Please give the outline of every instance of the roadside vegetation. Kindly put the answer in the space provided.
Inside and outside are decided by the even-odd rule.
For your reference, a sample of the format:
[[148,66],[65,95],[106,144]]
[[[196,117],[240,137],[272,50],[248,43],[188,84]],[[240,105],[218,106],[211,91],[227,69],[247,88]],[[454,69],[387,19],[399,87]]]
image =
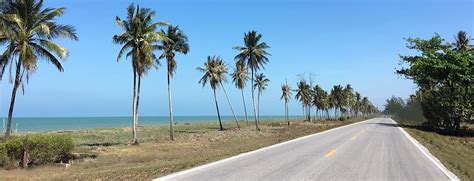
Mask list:
[[234,122],[222,122],[227,131],[220,131],[216,123],[204,123],[180,124],[175,126],[176,140],[171,142],[168,138],[167,126],[148,126],[139,128],[141,139],[140,145],[130,146],[129,136],[132,132],[132,128],[98,129],[60,133],[48,133],[48,135],[70,135],[76,144],[73,154],[80,157],[66,169],[62,166],[52,164],[28,169],[0,170],[0,180],[34,179],[115,179],[150,179],[165,175],[229,157],[239,154],[299,137],[360,121],[370,118],[365,116],[344,121],[322,120],[315,123],[293,120],[291,125],[287,125],[287,121],[275,121],[261,120],[260,125],[261,131],[256,132],[252,126],[237,128]]
[[464,32],[460,30],[455,37],[455,42],[451,43],[447,42],[438,35],[426,40],[415,38],[408,39],[408,48],[415,50],[420,54],[412,56],[401,56],[402,61],[406,67],[399,69],[397,73],[411,79],[419,86],[415,95],[411,95],[407,100],[394,96],[386,101],[384,114],[389,115],[408,131],[412,136],[429,149],[431,153],[439,159],[446,167],[463,180],[470,180],[474,179],[474,129],[474,71],[474,52],[470,43],[471,38]]

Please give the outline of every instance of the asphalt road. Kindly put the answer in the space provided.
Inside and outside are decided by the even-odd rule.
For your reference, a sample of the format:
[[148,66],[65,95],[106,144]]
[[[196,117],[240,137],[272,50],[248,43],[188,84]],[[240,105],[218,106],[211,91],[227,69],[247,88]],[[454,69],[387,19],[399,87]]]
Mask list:
[[206,165],[160,178],[160,180],[241,180],[360,180],[449,180],[450,178],[431,158],[423,153],[398,127],[390,118],[376,118],[292,141]]

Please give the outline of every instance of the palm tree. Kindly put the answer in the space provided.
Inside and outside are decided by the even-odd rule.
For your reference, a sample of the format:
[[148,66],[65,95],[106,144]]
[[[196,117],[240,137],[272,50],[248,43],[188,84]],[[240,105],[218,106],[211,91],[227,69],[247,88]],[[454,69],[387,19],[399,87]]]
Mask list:
[[262,74],[257,75],[254,84],[254,86],[257,90],[258,88],[257,108],[257,121],[259,124],[259,118],[260,114],[259,110],[260,106],[260,97],[262,93],[266,88],[268,85],[269,79],[265,77],[265,75],[261,73]]
[[[324,109],[325,93],[323,89],[318,85],[316,85],[313,89],[314,95],[313,100],[313,104],[315,105],[317,112],[322,112]],[[321,117],[322,117],[322,115],[318,116]]]
[[245,116],[245,120],[248,127],[248,119],[246,105],[244,95],[244,91],[243,91],[246,85],[246,83],[249,79],[248,72],[245,67],[242,63],[236,62],[236,68],[232,74],[231,75],[234,83],[236,87],[237,88],[241,90],[241,93],[243,104]]
[[138,122],[139,98],[140,93],[141,81],[142,76],[146,74],[149,69],[157,66],[158,60],[154,53],[158,48],[157,42],[161,41],[168,40],[163,33],[156,31],[159,26],[168,24],[161,22],[152,22],[155,12],[147,8],[141,8],[138,4],[136,8],[132,3],[127,9],[127,16],[125,20],[117,17],[115,23],[123,29],[123,33],[113,36],[113,42],[117,44],[123,45],[117,57],[118,62],[124,54],[128,57],[132,57],[133,81],[133,91],[132,106],[133,120],[132,129],[133,139],[132,144],[138,144],[138,138],[137,134]]
[[332,107],[335,109],[335,117],[338,117],[338,113],[341,113],[344,105],[344,101],[343,88],[341,85],[337,85],[333,87],[330,94]]
[[[257,33],[256,31],[250,31],[244,34],[244,46],[237,46],[232,48],[239,51],[238,55],[235,56],[235,60],[240,62],[251,70],[251,82],[254,82],[254,78],[255,72],[262,68],[268,61],[267,56],[270,56],[270,54],[266,52],[266,48],[271,48],[264,42],[260,42],[262,35]],[[252,98],[254,114],[256,129],[258,131],[260,130],[258,126],[257,119],[256,109],[253,83],[251,89],[252,91]]]
[[0,18],[2,34],[7,35],[0,38],[0,44],[6,44],[6,49],[3,54],[0,63],[2,71],[0,77],[2,77],[4,68],[9,64],[15,66],[15,76],[8,115],[7,128],[4,137],[9,138],[11,134],[11,130],[12,118],[17,90],[20,86],[24,91],[24,78],[28,82],[29,77],[37,70],[37,60],[41,58],[53,64],[61,72],[65,71],[62,66],[60,60],[65,60],[69,54],[68,50],[52,41],[58,38],[64,38],[74,40],[78,40],[76,33],[75,28],[69,25],[63,25],[55,22],[56,18],[64,14],[66,8],[42,8],[43,0],[36,1],[32,0],[19,0],[17,1],[6,1],[0,13]]
[[353,93],[353,89],[350,84],[347,84],[345,88],[343,90],[344,97],[344,101],[346,108],[346,112],[347,110],[349,111],[349,115],[352,114],[354,106],[354,97],[355,97]]
[[361,103],[361,111],[363,115],[367,115],[368,114],[369,106],[370,103],[367,97],[363,97]]
[[459,31],[455,37],[455,41],[457,42],[453,43],[453,44],[456,50],[460,52],[465,52],[469,51],[470,47],[469,48],[470,39],[472,38],[468,37],[467,33],[463,31]]
[[305,117],[306,121],[310,121],[310,116],[308,108],[312,101],[312,99],[310,91],[310,85],[306,83],[307,82],[303,79],[297,83],[297,89],[294,91],[296,91],[295,98],[296,99],[300,101],[302,105],[303,113]]
[[217,113],[218,118],[220,127],[220,130],[224,130],[223,128],[219,110],[218,102],[216,94],[216,90],[219,86],[221,82],[225,80],[225,74],[226,70],[225,65],[222,59],[218,57],[214,56],[209,56],[208,55],[207,60],[204,64],[204,67],[197,67],[196,69],[200,72],[205,73],[199,81],[203,86],[204,87],[208,82],[213,92]]
[[184,32],[177,27],[179,26],[168,26],[167,31],[161,30],[161,33],[165,35],[168,39],[168,41],[161,41],[161,45],[157,48],[163,51],[159,58],[166,58],[167,62],[167,74],[168,92],[169,120],[170,118],[169,131],[170,140],[174,140],[174,133],[173,128],[174,124],[173,115],[172,99],[171,94],[171,79],[176,71],[177,63],[175,57],[176,53],[188,54],[189,49],[188,40],[187,36],[183,33]]
[[359,113],[361,109],[361,96],[359,92],[355,92],[355,113],[356,117],[358,117]]
[[281,100],[282,98],[285,102],[285,120],[287,121],[288,125],[290,125],[288,113],[288,103],[291,98],[292,94],[291,87],[287,84],[289,83],[285,82],[286,83],[281,86],[282,92]]

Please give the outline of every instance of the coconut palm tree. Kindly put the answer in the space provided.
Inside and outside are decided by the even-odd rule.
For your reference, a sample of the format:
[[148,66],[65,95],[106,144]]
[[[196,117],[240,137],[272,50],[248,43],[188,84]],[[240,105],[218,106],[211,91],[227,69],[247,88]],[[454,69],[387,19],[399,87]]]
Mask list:
[[250,31],[244,34],[244,46],[236,46],[232,48],[239,51],[238,55],[235,56],[235,60],[240,61],[244,65],[251,70],[252,94],[252,99],[254,114],[256,129],[258,131],[260,130],[258,126],[257,120],[256,107],[255,102],[254,89],[253,85],[255,73],[266,64],[268,60],[267,56],[271,56],[265,49],[271,48],[264,42],[260,42],[262,35],[257,33],[256,31]]
[[173,111],[171,91],[171,80],[176,70],[177,64],[175,57],[176,53],[187,54],[189,50],[188,39],[181,29],[177,26],[168,26],[167,31],[161,30],[161,33],[165,35],[168,39],[168,41],[162,41],[158,48],[163,51],[159,58],[166,58],[167,62],[167,73],[168,95],[169,117],[170,121],[169,128],[169,134],[170,140],[174,140],[174,133],[173,128],[174,124],[173,115]]
[[7,121],[7,128],[4,137],[9,138],[11,134],[11,126],[15,100],[18,88],[24,89],[24,80],[28,81],[29,77],[37,70],[37,60],[42,59],[51,63],[61,72],[64,71],[60,60],[65,60],[69,54],[68,50],[53,42],[55,39],[62,38],[74,40],[78,40],[74,26],[58,24],[56,19],[65,13],[65,8],[43,8],[43,1],[25,0],[18,0],[16,1],[8,1],[4,2],[0,16],[0,22],[2,30],[2,34],[7,36],[1,36],[0,40],[0,44],[6,45],[5,49],[0,60],[1,76],[2,78],[4,68],[8,65],[15,67],[15,72],[14,81]]
[[158,27],[167,24],[163,22],[154,22],[153,19],[155,12],[147,8],[140,8],[139,4],[136,7],[131,3],[127,9],[127,16],[125,20],[117,17],[115,23],[123,29],[123,33],[113,36],[113,42],[117,44],[123,45],[117,57],[118,62],[125,54],[127,58],[131,56],[133,75],[133,89],[132,108],[133,120],[132,129],[133,139],[132,144],[138,144],[138,134],[137,136],[138,122],[139,99],[141,84],[141,79],[147,72],[151,68],[156,68],[158,63],[158,59],[154,53],[158,48],[157,42],[161,41],[168,40],[164,34],[156,31]]
[[331,99],[331,102],[332,106],[335,110],[335,117],[338,117],[338,114],[340,117],[340,113],[344,110],[342,110],[344,105],[344,100],[343,87],[340,85],[335,85],[331,91],[330,95]]
[[361,111],[361,96],[359,92],[355,92],[355,116],[358,117],[359,115],[360,109]]
[[363,115],[367,115],[369,111],[368,112],[369,108],[369,105],[370,103],[367,97],[363,97],[361,103],[361,111]]
[[[318,85],[316,85],[313,89],[314,95],[313,99],[313,103],[315,106],[318,114],[319,111],[321,114],[324,109],[325,93],[323,89]],[[318,116],[321,117],[322,117],[322,115]]]
[[453,43],[453,45],[457,51],[461,52],[465,52],[469,51],[470,47],[469,48],[470,40],[472,38],[468,37],[467,33],[463,31],[459,31],[455,37],[455,43]]
[[281,86],[282,92],[281,100],[282,98],[285,102],[285,119],[287,122],[289,126],[290,124],[288,113],[288,103],[291,98],[292,94],[291,88],[287,82]]
[[237,88],[241,90],[241,93],[243,104],[245,116],[245,120],[248,127],[248,119],[246,106],[244,94],[244,91],[243,91],[246,85],[246,83],[249,79],[249,77],[248,72],[243,63],[236,62],[236,68],[232,74],[231,73],[232,79],[236,87]]
[[353,89],[350,84],[347,84],[345,88],[343,89],[344,99],[344,103],[346,111],[348,111],[349,115],[352,114],[354,106],[354,98]]
[[206,62],[205,62],[203,67],[197,67],[196,69],[200,72],[204,73],[204,74],[199,81],[199,83],[203,85],[203,88],[208,83],[213,91],[213,96],[214,96],[217,113],[218,118],[220,127],[220,130],[224,130],[221,119],[220,114],[217,97],[216,94],[216,88],[217,90],[220,84],[221,86],[221,82],[225,80],[225,74],[226,70],[225,65],[222,59],[216,56],[208,56]]
[[259,110],[260,106],[260,97],[262,93],[266,88],[268,86],[268,82],[270,82],[270,81],[263,73],[259,73],[261,74],[257,75],[254,84],[254,86],[257,90],[258,88],[257,108],[257,121],[259,124],[259,118],[260,114]]
[[304,79],[301,79],[297,84],[297,89],[295,90],[296,94],[295,95],[295,99],[299,100],[301,102],[304,116],[305,116],[306,121],[310,121],[310,116],[308,108],[312,101],[310,86]]

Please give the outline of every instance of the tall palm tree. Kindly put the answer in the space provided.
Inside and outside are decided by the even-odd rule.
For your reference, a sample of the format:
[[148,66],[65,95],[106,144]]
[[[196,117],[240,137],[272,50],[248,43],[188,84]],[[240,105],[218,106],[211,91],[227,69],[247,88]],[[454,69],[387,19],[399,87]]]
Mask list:
[[331,102],[332,106],[335,110],[335,117],[338,117],[338,114],[340,117],[340,114],[342,111],[344,104],[344,100],[343,87],[340,85],[335,85],[331,91],[330,95],[331,99]]
[[176,71],[177,63],[175,57],[176,53],[187,54],[189,50],[188,39],[181,29],[177,26],[168,26],[167,31],[161,30],[161,33],[165,35],[168,39],[168,41],[162,41],[158,48],[163,51],[159,58],[166,58],[167,62],[167,73],[168,95],[169,117],[170,121],[169,128],[169,134],[170,140],[174,140],[174,133],[173,128],[174,124],[173,115],[173,111],[171,91],[171,79]]
[[268,61],[267,56],[270,56],[270,54],[266,52],[266,49],[271,48],[264,42],[260,42],[262,35],[257,33],[256,31],[250,31],[244,34],[244,46],[238,46],[232,47],[240,52],[235,56],[235,60],[242,62],[242,64],[251,69],[251,73],[252,91],[252,98],[254,114],[256,129],[258,131],[260,130],[258,126],[256,110],[254,91],[253,83],[254,81],[255,72],[262,68]]
[[24,78],[28,82],[29,77],[37,70],[37,60],[41,58],[53,64],[61,72],[65,71],[62,66],[60,60],[65,60],[69,54],[68,50],[52,41],[58,38],[64,38],[74,40],[78,40],[76,33],[75,28],[69,25],[63,25],[56,22],[55,19],[64,14],[66,8],[43,8],[43,1],[27,0],[19,0],[15,1],[6,1],[0,13],[0,20],[2,28],[2,34],[7,35],[0,38],[0,44],[6,44],[6,48],[2,55],[0,63],[2,71],[0,77],[2,77],[4,68],[8,65],[15,66],[15,76],[8,115],[7,128],[4,137],[9,138],[11,134],[11,130],[12,118],[17,90],[20,86],[24,91]]
[[297,83],[297,89],[295,90],[296,94],[295,95],[295,99],[299,100],[301,102],[304,116],[305,116],[306,121],[310,121],[310,116],[308,108],[312,101],[312,99],[310,91],[310,85],[306,83],[307,82],[303,79]]
[[[313,104],[315,105],[317,112],[323,113],[322,112],[324,109],[325,93],[323,89],[318,85],[316,85],[313,89],[314,94],[315,94],[313,98]],[[322,115],[318,116],[321,117],[322,117]]]
[[258,88],[257,108],[257,121],[259,124],[259,118],[260,114],[259,110],[260,106],[260,97],[262,93],[266,88],[268,86],[268,82],[270,82],[270,80],[262,73],[260,73],[260,74],[256,76],[256,79],[254,83],[254,86],[257,90]]
[[244,91],[243,91],[246,85],[246,83],[249,79],[248,71],[242,63],[236,62],[236,68],[232,74],[231,75],[234,83],[236,87],[237,88],[241,90],[241,93],[243,104],[245,116],[245,120],[248,127],[248,119],[246,106],[244,94]]
[[361,104],[361,94],[359,92],[355,92],[355,116],[358,117],[359,115]]
[[363,97],[361,103],[361,107],[362,113],[363,115],[367,115],[368,114],[369,106],[370,103],[367,97]]
[[285,119],[287,122],[289,126],[290,124],[288,113],[288,103],[291,98],[292,94],[291,88],[287,82],[281,86],[282,92],[281,100],[282,98],[285,102]]
[[216,56],[208,56],[206,62],[205,62],[203,67],[197,67],[196,69],[200,72],[205,73],[199,81],[199,83],[203,85],[203,88],[208,82],[210,86],[213,91],[213,95],[215,100],[215,104],[220,127],[220,130],[224,130],[221,119],[220,114],[217,97],[216,94],[216,88],[217,90],[220,84],[221,86],[221,82],[225,80],[225,74],[226,70],[225,65],[222,59]]
[[350,116],[350,114],[352,114],[354,106],[354,98],[353,89],[350,84],[347,84],[345,88],[343,90],[344,98],[344,102],[346,107],[346,111],[348,111]]
[[154,51],[159,49],[157,43],[160,41],[168,40],[162,32],[157,32],[157,27],[168,24],[161,22],[154,22],[153,19],[155,12],[147,8],[141,8],[138,4],[136,8],[132,3],[127,9],[127,17],[123,20],[117,16],[115,23],[123,29],[123,33],[113,36],[113,42],[117,44],[123,45],[117,57],[118,62],[124,54],[132,59],[133,81],[133,89],[132,108],[133,120],[132,129],[133,139],[132,144],[138,144],[138,137],[137,133],[138,125],[139,95],[140,95],[141,79],[147,72],[151,68],[156,68],[158,63],[158,59],[154,53]]

